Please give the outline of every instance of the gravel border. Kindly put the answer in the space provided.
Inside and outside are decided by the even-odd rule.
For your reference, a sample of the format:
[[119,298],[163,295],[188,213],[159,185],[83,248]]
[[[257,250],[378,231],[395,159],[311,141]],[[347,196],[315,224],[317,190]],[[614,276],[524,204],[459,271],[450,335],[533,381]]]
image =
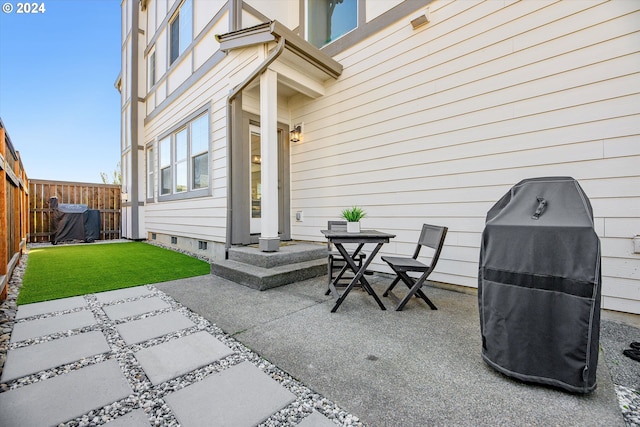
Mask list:
[[[115,358],[134,393],[125,398],[66,422],[58,425],[71,427],[100,426],[140,408],[145,412],[151,425],[160,426],[180,426],[178,421],[164,399],[169,394],[186,387],[244,361],[250,362],[296,396],[296,400],[261,423],[259,427],[295,426],[316,410],[337,425],[348,427],[366,427],[357,417],[340,408],[333,402],[310,389],[224,332],[217,326],[182,305],[152,285],[144,286],[152,293],[142,296],[100,304],[94,294],[83,295],[97,322],[94,325],[9,344],[13,325],[20,322],[86,310],[86,307],[51,313],[15,320],[17,309],[16,302],[28,256],[24,254],[9,283],[9,296],[0,306],[0,375],[6,359],[6,351],[91,331],[101,331],[112,349],[108,352],[83,359],[79,361],[43,371],[5,383],[0,383],[0,393],[15,389],[111,359]],[[201,331],[208,332],[232,350],[234,354],[183,375],[154,386],[147,377],[134,355],[136,351],[166,342]],[[137,344],[127,345],[115,327],[122,323],[150,317],[172,311],[178,312],[193,322],[194,326]],[[139,300],[158,296],[171,307],[114,321],[107,317],[102,308],[111,305]]]

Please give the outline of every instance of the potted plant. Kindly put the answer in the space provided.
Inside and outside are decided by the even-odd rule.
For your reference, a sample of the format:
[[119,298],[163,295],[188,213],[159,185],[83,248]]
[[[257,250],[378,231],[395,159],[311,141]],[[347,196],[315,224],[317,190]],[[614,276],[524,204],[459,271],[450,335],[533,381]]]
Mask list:
[[360,220],[366,216],[366,212],[360,207],[354,206],[355,207],[345,209],[341,212],[341,216],[347,221],[347,232],[351,232],[356,233],[360,232]]

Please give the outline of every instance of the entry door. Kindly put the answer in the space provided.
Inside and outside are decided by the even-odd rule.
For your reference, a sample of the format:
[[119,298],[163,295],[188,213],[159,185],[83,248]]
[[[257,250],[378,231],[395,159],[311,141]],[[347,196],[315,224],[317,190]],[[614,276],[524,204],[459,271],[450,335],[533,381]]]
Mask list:
[[260,127],[255,125],[250,125],[250,133],[249,137],[250,145],[249,154],[250,180],[250,234],[259,234],[261,231],[261,203],[262,199],[261,188],[261,144]]
[[[237,136],[236,143],[231,146],[233,163],[232,167],[231,188],[231,244],[236,245],[258,244],[260,233],[261,204],[262,200],[261,187],[261,179],[260,128],[259,117],[243,112],[243,119],[235,122],[237,127],[233,133]],[[279,214],[279,237],[285,241],[291,239],[290,222],[290,189],[289,130],[287,125],[283,123],[278,123],[278,192]]]

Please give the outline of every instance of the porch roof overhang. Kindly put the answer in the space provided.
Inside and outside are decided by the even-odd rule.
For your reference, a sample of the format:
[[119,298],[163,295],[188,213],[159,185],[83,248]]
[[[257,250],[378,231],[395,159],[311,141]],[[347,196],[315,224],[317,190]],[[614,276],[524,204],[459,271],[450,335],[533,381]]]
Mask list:
[[341,75],[343,68],[341,64],[306,41],[277,21],[270,21],[251,27],[223,34],[216,35],[216,39],[220,45],[220,50],[226,53],[232,50],[245,48],[277,42],[283,43],[283,53],[269,66],[278,72],[278,81],[297,91],[313,98],[324,95],[323,82],[331,78],[336,79]]

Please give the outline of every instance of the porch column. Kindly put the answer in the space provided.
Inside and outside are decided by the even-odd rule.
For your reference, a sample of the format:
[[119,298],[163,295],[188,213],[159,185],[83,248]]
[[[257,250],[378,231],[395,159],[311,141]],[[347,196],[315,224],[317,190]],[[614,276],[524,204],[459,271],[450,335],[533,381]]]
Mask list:
[[261,183],[262,187],[261,196],[261,236],[259,240],[259,250],[267,252],[279,251],[278,220],[278,163],[277,118],[277,72],[267,68],[260,76],[260,116],[261,138]]

